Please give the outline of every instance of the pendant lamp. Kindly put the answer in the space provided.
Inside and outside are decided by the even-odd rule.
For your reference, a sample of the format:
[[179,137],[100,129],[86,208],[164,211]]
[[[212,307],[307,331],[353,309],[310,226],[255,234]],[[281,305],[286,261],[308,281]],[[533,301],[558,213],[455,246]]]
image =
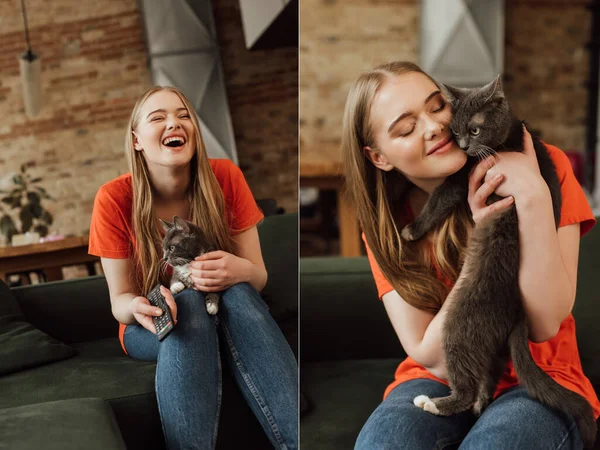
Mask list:
[[40,82],[41,65],[39,55],[33,52],[30,43],[27,19],[24,0],[21,0],[22,11],[24,22],[25,34],[27,45],[27,51],[20,55],[19,62],[25,109],[27,116],[32,117],[36,116],[39,112],[41,107]]

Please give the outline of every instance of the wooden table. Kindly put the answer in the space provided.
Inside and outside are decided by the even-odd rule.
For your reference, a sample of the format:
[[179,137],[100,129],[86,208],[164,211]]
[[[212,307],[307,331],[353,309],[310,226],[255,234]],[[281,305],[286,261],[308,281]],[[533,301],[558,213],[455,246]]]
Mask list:
[[0,279],[6,282],[7,274],[37,270],[44,270],[48,282],[62,279],[62,266],[86,263],[99,260],[97,256],[88,255],[88,236],[80,236],[78,237],[70,237],[56,241],[11,247],[0,247]]
[[330,189],[336,191],[337,199],[337,213],[339,225],[341,255],[346,257],[361,256],[361,241],[358,224],[355,213],[346,196],[341,155],[338,143],[311,148],[306,145],[301,145],[300,156],[300,187],[315,187],[319,189]]

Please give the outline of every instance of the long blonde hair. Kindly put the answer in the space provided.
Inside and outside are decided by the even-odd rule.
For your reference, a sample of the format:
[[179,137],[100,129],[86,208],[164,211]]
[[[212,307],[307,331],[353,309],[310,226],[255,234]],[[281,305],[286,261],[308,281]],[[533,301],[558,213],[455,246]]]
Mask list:
[[135,281],[142,294],[146,295],[158,282],[167,283],[166,274],[161,269],[161,243],[162,239],[153,206],[153,191],[147,166],[143,153],[134,149],[132,132],[136,130],[139,123],[141,109],[147,99],[156,92],[167,91],[175,93],[181,100],[188,111],[194,127],[195,153],[190,162],[190,183],[187,194],[190,207],[190,220],[215,239],[216,247],[228,252],[233,251],[233,241],[228,229],[225,217],[225,202],[222,191],[209,163],[198,122],[192,105],[177,88],[155,86],[145,91],[140,97],[134,107],[128,125],[125,143],[125,149],[132,177],[133,197],[132,214],[133,228],[135,236],[134,250],[135,258]]
[[449,291],[449,287],[438,279],[432,266],[437,266],[445,279],[455,282],[462,266],[470,224],[467,207],[456,209],[431,236],[432,247],[404,241],[400,238],[399,227],[403,212],[403,206],[408,200],[408,191],[412,185],[405,176],[396,170],[386,172],[375,167],[365,156],[365,146],[378,151],[370,121],[371,104],[380,87],[387,78],[413,72],[422,73],[437,85],[437,83],[416,65],[408,62],[391,62],[359,76],[352,86],[347,98],[343,123],[342,147],[347,191],[356,211],[360,226],[364,233],[369,247],[383,274],[393,287],[406,302],[417,308],[435,313],[439,310]]

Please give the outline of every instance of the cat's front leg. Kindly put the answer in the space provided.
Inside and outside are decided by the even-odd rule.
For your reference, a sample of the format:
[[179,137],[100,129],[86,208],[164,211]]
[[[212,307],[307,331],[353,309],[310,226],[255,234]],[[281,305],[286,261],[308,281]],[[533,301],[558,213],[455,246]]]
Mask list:
[[220,294],[218,293],[213,292],[211,293],[207,293],[205,296],[205,301],[207,312],[211,315],[215,315],[218,311],[220,298]]
[[185,289],[185,285],[180,281],[176,281],[172,283],[170,287],[170,290],[173,295],[175,295],[179,293]]

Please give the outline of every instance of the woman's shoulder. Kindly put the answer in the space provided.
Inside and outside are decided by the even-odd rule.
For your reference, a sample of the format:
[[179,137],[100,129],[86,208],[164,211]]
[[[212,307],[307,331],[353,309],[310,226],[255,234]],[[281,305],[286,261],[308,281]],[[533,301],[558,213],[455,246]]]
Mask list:
[[97,199],[110,199],[121,202],[131,198],[133,193],[132,186],[132,177],[130,172],[125,174],[121,175],[114,179],[107,182],[100,187],[96,195]]
[[542,141],[546,148],[555,166],[560,179],[562,179],[568,171],[572,171],[572,167],[570,162],[567,156],[564,151],[559,148],[555,146]]
[[234,187],[243,176],[239,167],[230,159],[209,159],[209,162],[215,176],[221,187],[225,189]]

